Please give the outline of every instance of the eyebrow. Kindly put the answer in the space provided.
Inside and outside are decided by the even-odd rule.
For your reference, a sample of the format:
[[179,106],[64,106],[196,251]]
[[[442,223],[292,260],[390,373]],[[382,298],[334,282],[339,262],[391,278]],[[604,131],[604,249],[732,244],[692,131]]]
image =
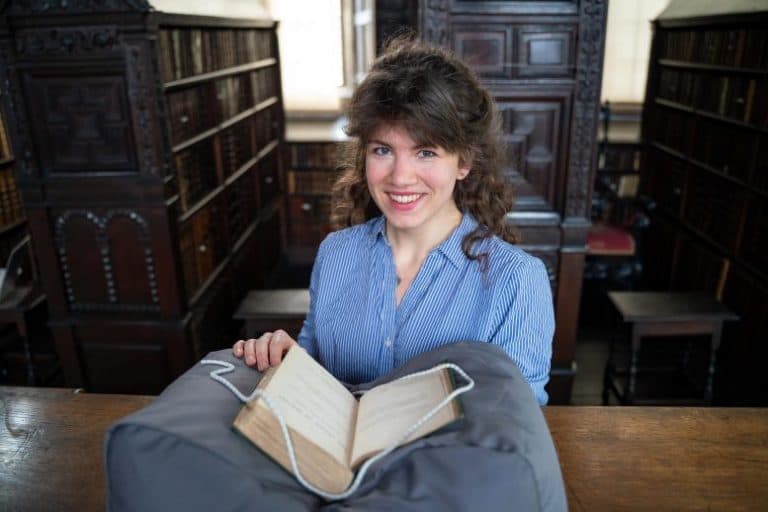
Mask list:
[[[427,149],[436,150],[440,148],[440,147],[436,145],[424,144],[416,144],[410,149]],[[391,147],[391,143],[377,139],[370,139],[366,145],[375,144]]]

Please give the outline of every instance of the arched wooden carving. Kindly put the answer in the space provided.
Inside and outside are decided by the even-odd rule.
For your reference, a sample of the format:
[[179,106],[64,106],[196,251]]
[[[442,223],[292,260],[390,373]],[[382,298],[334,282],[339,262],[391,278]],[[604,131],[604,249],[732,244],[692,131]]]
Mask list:
[[[148,225],[145,219],[135,212],[127,210],[108,210],[103,217],[87,210],[67,210],[56,219],[55,239],[69,307],[74,311],[159,311],[159,300],[155,267]],[[76,224],[88,223],[88,227],[73,228]],[[72,258],[73,251],[77,251],[78,257]]]

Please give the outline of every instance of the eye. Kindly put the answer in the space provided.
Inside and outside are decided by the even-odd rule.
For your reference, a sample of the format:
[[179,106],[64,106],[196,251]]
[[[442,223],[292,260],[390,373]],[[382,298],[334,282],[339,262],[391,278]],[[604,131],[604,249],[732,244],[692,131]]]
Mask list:
[[390,148],[389,148],[385,146],[373,146],[371,150],[372,153],[378,156],[385,156],[390,154]]
[[418,151],[418,156],[422,158],[427,158],[436,157],[437,155],[434,151],[427,149],[422,149]]

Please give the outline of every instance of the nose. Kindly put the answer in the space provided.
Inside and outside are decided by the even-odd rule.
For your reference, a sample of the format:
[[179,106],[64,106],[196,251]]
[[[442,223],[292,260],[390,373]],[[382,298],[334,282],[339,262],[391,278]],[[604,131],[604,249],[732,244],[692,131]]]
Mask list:
[[390,180],[394,186],[405,186],[414,184],[416,181],[416,177],[411,164],[407,159],[401,156],[394,157],[390,178]]

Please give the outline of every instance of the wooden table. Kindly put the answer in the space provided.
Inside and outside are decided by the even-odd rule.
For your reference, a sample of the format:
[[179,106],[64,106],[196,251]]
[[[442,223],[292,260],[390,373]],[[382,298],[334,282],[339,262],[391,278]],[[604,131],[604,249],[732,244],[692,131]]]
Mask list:
[[[603,403],[607,405],[610,391],[615,392],[622,404],[632,405],[639,402],[636,395],[636,384],[637,374],[642,370],[638,368],[638,355],[644,338],[650,336],[674,336],[705,335],[709,337],[709,357],[706,380],[702,402],[710,405],[713,397],[713,386],[717,351],[720,345],[723,322],[738,320],[738,316],[731,311],[711,294],[696,292],[609,292],[608,296],[624,322],[631,325],[631,340],[629,365],[626,371],[617,370],[613,360],[614,352],[613,341],[604,376]],[[614,381],[613,375],[626,375],[626,383],[622,391]]]
[[[722,408],[593,407],[550,406],[543,409],[560,457],[571,511],[651,510],[768,510],[768,409]],[[71,390],[57,389],[0,387],[3,422],[0,432],[0,510],[104,510],[105,486],[102,461],[103,439],[107,427],[115,420],[149,403],[153,397],[120,395],[74,394]]]

